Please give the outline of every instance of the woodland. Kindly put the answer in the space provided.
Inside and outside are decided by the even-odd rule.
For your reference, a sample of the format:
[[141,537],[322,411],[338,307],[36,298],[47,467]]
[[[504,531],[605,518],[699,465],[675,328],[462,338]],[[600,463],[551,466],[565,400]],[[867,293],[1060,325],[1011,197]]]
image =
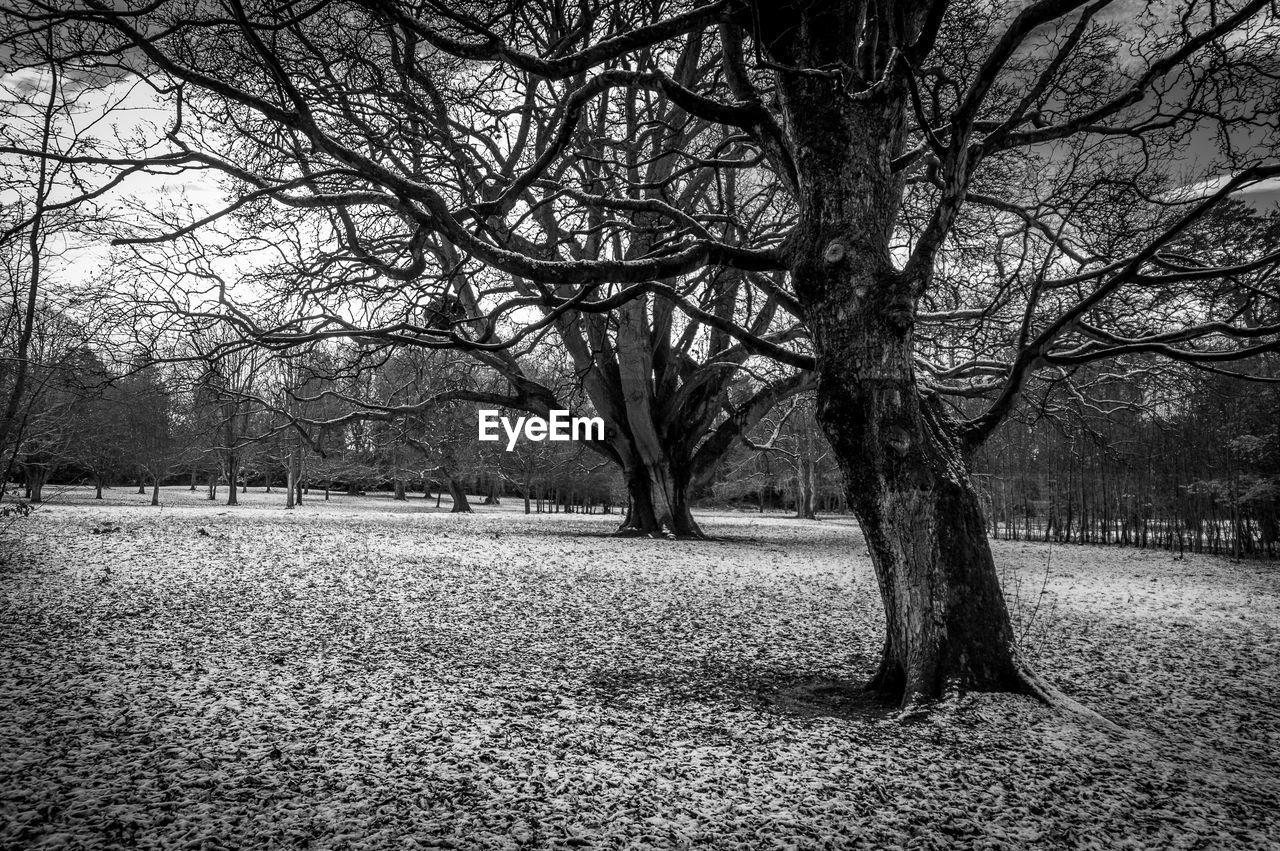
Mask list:
[[[372,847],[741,846],[1238,847],[1276,842],[1261,814],[1276,803],[1277,556],[1280,531],[1280,20],[1267,0],[711,0],[120,0],[0,0],[0,638],[12,769],[0,783],[1,843],[82,845]],[[574,442],[478,441],[481,411],[546,418],[554,410],[602,420],[604,435]]]

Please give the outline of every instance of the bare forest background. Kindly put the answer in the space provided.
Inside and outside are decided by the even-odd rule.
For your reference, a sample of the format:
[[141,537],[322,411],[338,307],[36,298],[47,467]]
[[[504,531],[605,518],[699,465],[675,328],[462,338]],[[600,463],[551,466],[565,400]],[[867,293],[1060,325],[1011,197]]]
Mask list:
[[[582,312],[571,329],[530,300],[488,309],[478,288],[453,285],[460,258],[443,242],[430,248],[442,270],[430,280],[373,257],[383,236],[360,236],[351,212],[280,214],[245,172],[205,159],[119,153],[173,118],[139,95],[149,82],[87,48],[72,15],[60,35],[35,6],[14,9],[7,25],[0,253],[5,298],[0,319],[0,486],[37,505],[63,484],[150,489],[181,482],[234,506],[238,488],[278,489],[284,502],[383,489],[469,511],[469,501],[522,500],[526,511],[604,511],[630,518],[636,491],[625,457],[594,447],[522,442],[510,453],[476,442],[477,407],[536,411],[554,404],[589,413],[629,395],[638,371],[649,384],[650,425],[630,436],[639,454],[669,454],[688,502],[809,516],[849,510],[839,468],[819,423],[803,328],[797,304],[773,272],[711,270],[684,288],[694,303],[683,318],[661,299],[614,303]],[[1048,368],[971,458],[973,478],[991,536],[1275,556],[1280,495],[1280,399],[1276,355],[1264,346],[1230,368],[1138,351],[1101,364],[1085,359]],[[1226,317],[1238,340],[1261,339],[1279,321],[1274,281],[1280,224],[1267,196],[1224,193],[1163,247],[1168,257],[1227,270],[1186,281],[1099,309]],[[932,323],[922,313],[918,335],[945,377],[999,373],[1019,316],[1000,317],[1008,300],[975,285],[991,265],[1049,263],[1028,241],[1052,219],[1061,242],[1068,220],[987,199],[994,229],[962,229],[942,274],[951,289]],[[613,144],[625,170],[648,169],[649,200],[612,207],[644,232],[645,216],[681,217],[672,205],[710,191],[663,160],[661,150],[693,141],[698,110],[671,89],[666,102],[633,78],[635,103],[612,118],[602,101],[598,127],[614,120],[641,131]],[[754,156],[750,139],[725,139],[714,191],[736,219],[685,217],[693,232],[723,236],[781,215],[777,186],[741,157]],[[571,130],[564,113],[551,111],[537,131],[545,160],[570,143],[580,146],[581,187],[606,185],[610,169],[583,153],[597,141],[550,138],[555,125]],[[1072,47],[1089,36],[1124,41],[1123,32],[1092,9],[1043,40]],[[682,79],[717,50],[689,42],[648,58]],[[1117,245],[1158,225],[1109,211],[1111,232],[1078,239]],[[250,125],[216,130],[189,99],[185,106],[234,152]],[[986,388],[979,380],[954,401],[960,412],[977,417]],[[202,199],[231,205],[193,226]],[[678,113],[692,124],[673,134],[652,130]],[[1179,166],[1171,159],[1149,172],[1167,185]],[[582,224],[589,243],[611,226],[603,219]],[[561,192],[587,204],[586,191],[562,180]],[[493,116],[505,109],[499,85],[489,93]],[[1219,116],[1220,142],[1233,145],[1228,121]],[[983,340],[963,323],[975,316],[983,323]],[[502,169],[511,175],[521,137]],[[778,359],[781,345],[801,356]],[[640,320],[644,340],[627,331]]]

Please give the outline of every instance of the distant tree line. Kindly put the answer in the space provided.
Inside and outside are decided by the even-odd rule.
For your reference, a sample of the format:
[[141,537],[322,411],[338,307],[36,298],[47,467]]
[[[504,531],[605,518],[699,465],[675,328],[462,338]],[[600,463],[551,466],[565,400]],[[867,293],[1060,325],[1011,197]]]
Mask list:
[[233,505],[249,485],[279,490],[288,508],[300,503],[314,489],[328,499],[333,490],[354,495],[373,489],[389,489],[399,501],[415,491],[440,503],[447,493],[452,511],[471,511],[470,494],[492,504],[510,495],[523,500],[526,512],[609,511],[626,504],[617,471],[575,443],[522,443],[510,454],[476,441],[476,403],[450,400],[419,410],[369,418],[367,406],[343,400],[376,398],[393,408],[400,388],[411,385],[416,393],[432,380],[440,388],[467,384],[467,372],[450,371],[450,362],[439,354],[409,351],[372,356],[368,350],[336,344],[315,348],[305,357],[273,358],[254,348],[219,350],[216,356],[201,357],[204,340],[192,335],[180,357],[159,359],[146,351],[113,370],[68,319],[53,333],[36,335],[36,343],[49,349],[33,364],[17,405],[16,427],[3,449],[4,487],[17,482],[28,501],[42,503],[48,483],[92,485],[100,499],[104,488],[126,484],[149,494],[156,505],[161,484],[182,484]]
[[[1166,377],[1164,391],[1158,394],[1136,383],[1114,380],[1109,384],[1109,409],[1080,400],[1072,407],[1055,411],[1050,422],[1013,423],[997,433],[974,461],[991,535],[1002,538],[1113,545],[1251,557],[1280,555],[1280,387],[1244,378],[1187,373],[1175,385]],[[1276,360],[1259,360],[1254,379],[1280,375]]]

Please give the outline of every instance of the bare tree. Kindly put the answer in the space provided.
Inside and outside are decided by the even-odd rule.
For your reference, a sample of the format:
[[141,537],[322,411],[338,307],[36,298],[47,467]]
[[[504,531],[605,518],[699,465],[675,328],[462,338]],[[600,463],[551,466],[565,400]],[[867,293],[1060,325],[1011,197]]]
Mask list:
[[[1225,272],[1212,259],[1171,252],[1172,245],[1232,192],[1280,174],[1262,105],[1275,102],[1276,26],[1267,0],[1145,6],[1141,22],[1107,0],[1039,0],[1020,4],[835,2],[559,3],[318,3],[303,13],[236,2],[216,12],[162,0],[132,11],[99,4],[6,3],[6,16],[41,31],[54,27],[68,62],[109,53],[172,100],[171,150],[132,161],[219,171],[243,185],[226,211],[313,210],[323,229],[304,302],[334,283],[406,295],[403,315],[360,330],[391,342],[468,348],[500,370],[511,349],[574,322],[596,373],[619,375],[600,384],[602,396],[622,391],[624,412],[607,414],[635,457],[618,461],[660,489],[675,442],[661,431],[635,427],[646,407],[721,407],[725,397],[692,379],[663,399],[649,375],[692,368],[679,351],[652,347],[678,312],[689,322],[677,334],[725,334],[731,349],[704,348],[729,370],[761,357],[817,373],[818,412],[873,556],[887,614],[887,636],[875,684],[910,706],[954,688],[1017,689],[1072,706],[1032,673],[1018,656],[965,456],[1016,408],[1027,387],[1066,368],[1138,352],[1213,366],[1277,347],[1278,326],[1248,327],[1203,300],[1172,310],[1158,295]],[[224,297],[218,309],[264,345],[355,333],[351,314],[326,308],[307,327],[264,327]],[[512,406],[538,410],[553,400],[508,364]],[[965,251],[994,230],[1004,247],[984,262]],[[1182,148],[1208,137],[1194,176]],[[1245,273],[1275,263],[1270,254],[1229,272]],[[967,322],[979,329],[967,347],[955,331]],[[1108,222],[1119,210],[1125,219],[1113,239]]]
[[12,453],[40,392],[33,375],[52,364],[39,362],[35,350],[37,333],[49,333],[49,317],[76,314],[86,301],[92,303],[89,293],[74,294],[60,278],[74,254],[86,244],[85,230],[101,220],[100,198],[137,167],[75,162],[79,153],[95,150],[95,134],[120,101],[111,78],[98,72],[71,73],[56,61],[53,31],[6,30],[6,51],[21,70],[4,76],[0,89],[0,249],[0,392],[0,457],[8,456],[0,483],[0,495],[15,461]]

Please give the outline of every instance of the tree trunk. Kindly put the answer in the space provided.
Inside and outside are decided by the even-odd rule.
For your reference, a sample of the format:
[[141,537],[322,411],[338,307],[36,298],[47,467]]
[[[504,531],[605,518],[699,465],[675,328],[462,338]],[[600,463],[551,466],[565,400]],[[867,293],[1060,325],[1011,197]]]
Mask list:
[[399,501],[404,501],[407,499],[404,481],[396,477],[393,483],[393,499]]
[[290,454],[293,475],[294,501],[296,505],[302,505],[305,491],[304,468],[304,456],[301,448],[295,448]]
[[160,478],[158,474],[153,476],[152,483],[152,489],[150,505],[158,507],[160,504],[159,494],[160,488]]
[[[819,354],[819,417],[845,478],[846,495],[868,541],[886,613],[887,634],[879,669],[871,685],[900,697],[904,707],[941,696],[948,689],[1021,690],[1027,687],[1014,654],[1014,637],[986,535],[978,498],[970,483],[966,457],[941,402],[918,391],[915,380],[910,335],[871,307],[859,311],[860,297],[849,287],[848,300],[855,311],[811,310]],[[868,283],[864,292],[891,290],[884,282]],[[828,314],[853,321],[830,321]]]
[[847,497],[868,541],[886,613],[887,634],[879,669],[871,685],[900,697],[904,707],[939,696],[951,688],[1023,690],[1025,684],[1013,651],[1014,637],[985,532],[985,525],[960,445],[940,402],[916,391],[907,347],[882,338],[883,348],[868,350],[870,364],[898,362],[898,377],[859,367],[857,360],[840,360],[829,347],[821,365],[820,417],[845,477]]
[[295,478],[294,451],[290,451],[286,457],[285,465],[286,469],[286,510],[292,510],[295,506],[295,490],[296,482]]
[[33,466],[28,469],[26,480],[28,492],[28,498],[30,502],[38,504],[43,502],[43,487],[48,477],[48,472],[46,468],[42,466]]
[[617,532],[624,535],[670,536],[700,538],[705,536],[692,515],[687,495],[688,483],[687,472],[664,465],[660,485],[649,477],[655,465],[639,465],[623,468],[629,497],[628,510]]
[[237,453],[229,453],[227,460],[228,495],[226,504],[229,506],[234,506],[238,505],[237,481],[239,474],[239,458]]
[[816,514],[814,506],[814,490],[815,482],[814,471],[815,463],[802,448],[801,455],[798,461],[796,477],[796,515],[797,519],[816,519]]
[[620,384],[625,401],[626,428],[632,438],[622,458],[623,472],[632,501],[631,509],[618,530],[620,534],[668,535],[680,537],[702,537],[702,533],[690,512],[687,499],[691,464],[685,458],[683,463],[672,457],[679,449],[657,432],[655,410],[658,406],[653,385],[653,357],[645,299],[634,299],[619,311],[616,341]]
[[465,489],[459,480],[453,477],[449,477],[449,489],[453,505],[450,513],[472,513],[473,510],[468,500]]
[[[913,322],[916,303],[930,280],[932,267],[916,267],[912,276],[897,269],[889,250],[904,183],[889,163],[903,153],[908,97],[900,80],[866,101],[839,97],[829,76],[798,73],[780,73],[779,96],[798,155],[799,215],[793,251],[792,279],[807,316],[818,365],[818,417],[843,474],[847,499],[866,536],[886,613],[887,631],[873,687],[898,698],[907,709],[954,689],[1032,691],[1034,684],[1015,656],[1013,632],[986,535],[978,497],[971,485],[964,448],[941,402],[918,387],[914,370]],[[857,55],[856,28],[840,25],[846,8],[834,1],[757,7],[764,40],[779,65],[802,69],[832,67],[843,56]]]

